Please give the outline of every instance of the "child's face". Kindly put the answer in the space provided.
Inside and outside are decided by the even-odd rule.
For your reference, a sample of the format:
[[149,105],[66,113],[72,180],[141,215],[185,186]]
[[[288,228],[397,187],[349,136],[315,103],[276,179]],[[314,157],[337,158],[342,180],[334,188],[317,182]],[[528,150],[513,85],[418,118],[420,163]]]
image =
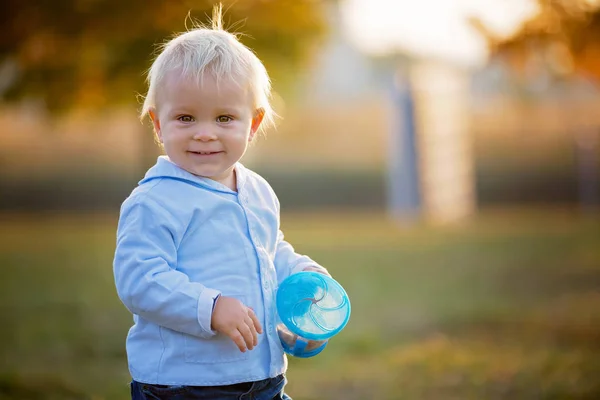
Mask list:
[[243,155],[261,123],[263,114],[260,110],[253,109],[251,96],[246,90],[230,81],[220,81],[218,87],[216,79],[209,74],[205,74],[201,86],[194,80],[183,78],[179,73],[171,72],[166,76],[157,98],[157,108],[150,113],[157,134],[170,160],[190,173],[215,180],[235,189],[235,181],[233,173],[234,165]]

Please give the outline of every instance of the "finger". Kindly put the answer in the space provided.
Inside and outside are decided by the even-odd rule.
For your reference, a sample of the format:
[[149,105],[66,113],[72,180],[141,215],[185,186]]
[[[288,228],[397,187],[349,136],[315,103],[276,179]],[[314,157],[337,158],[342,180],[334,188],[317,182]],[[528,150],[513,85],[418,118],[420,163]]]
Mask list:
[[247,316],[245,320],[246,325],[249,327],[253,337],[253,344],[255,348],[258,344],[258,334],[256,329],[254,325],[254,321],[252,320],[250,316]]
[[251,351],[254,347],[254,341],[252,333],[249,327],[245,324],[245,323],[240,326],[239,325],[238,330],[242,336],[247,348]]
[[227,335],[234,341],[235,345],[236,344],[240,351],[244,353],[246,349],[245,341],[241,333],[236,329]]
[[263,332],[262,326],[261,325],[256,315],[253,310],[249,308],[248,310],[248,314],[252,320],[253,322],[254,327],[259,334],[262,334]]

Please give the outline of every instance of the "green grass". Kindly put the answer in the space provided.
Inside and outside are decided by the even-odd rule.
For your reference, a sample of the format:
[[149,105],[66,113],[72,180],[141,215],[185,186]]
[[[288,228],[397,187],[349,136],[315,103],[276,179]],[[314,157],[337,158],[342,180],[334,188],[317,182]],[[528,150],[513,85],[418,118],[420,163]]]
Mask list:
[[[297,400],[380,399],[600,399],[600,215],[583,217],[561,210],[484,211],[477,219],[459,226],[399,228],[376,215],[350,213],[287,215],[283,218],[286,235],[299,251],[309,254],[328,268],[347,290],[352,300],[352,317],[346,329],[331,341],[326,351],[314,359],[290,359],[288,392]],[[0,399],[127,399],[129,378],[123,343],[132,318],[118,300],[113,286],[112,269],[116,215],[76,216],[6,216],[0,217]]]

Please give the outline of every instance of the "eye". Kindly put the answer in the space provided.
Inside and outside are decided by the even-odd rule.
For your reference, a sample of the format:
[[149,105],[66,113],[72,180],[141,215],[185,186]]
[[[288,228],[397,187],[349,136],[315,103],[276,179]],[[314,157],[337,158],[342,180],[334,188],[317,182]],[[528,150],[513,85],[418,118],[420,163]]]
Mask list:
[[226,115],[220,115],[222,116],[218,116],[216,120],[220,123],[227,123],[232,121],[234,119],[230,116]]
[[187,123],[193,122],[194,120],[194,118],[192,116],[188,115],[182,115],[177,118],[177,119],[182,122]]

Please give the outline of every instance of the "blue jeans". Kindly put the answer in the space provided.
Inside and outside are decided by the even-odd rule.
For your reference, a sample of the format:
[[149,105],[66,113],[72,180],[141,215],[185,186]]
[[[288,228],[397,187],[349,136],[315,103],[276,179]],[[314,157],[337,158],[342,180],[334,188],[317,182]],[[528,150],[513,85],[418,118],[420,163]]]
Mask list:
[[131,383],[131,392],[132,400],[293,400],[283,392],[286,381],[284,374],[279,376],[259,381],[235,384],[223,386],[174,386],[156,385],[141,383],[134,380]]

